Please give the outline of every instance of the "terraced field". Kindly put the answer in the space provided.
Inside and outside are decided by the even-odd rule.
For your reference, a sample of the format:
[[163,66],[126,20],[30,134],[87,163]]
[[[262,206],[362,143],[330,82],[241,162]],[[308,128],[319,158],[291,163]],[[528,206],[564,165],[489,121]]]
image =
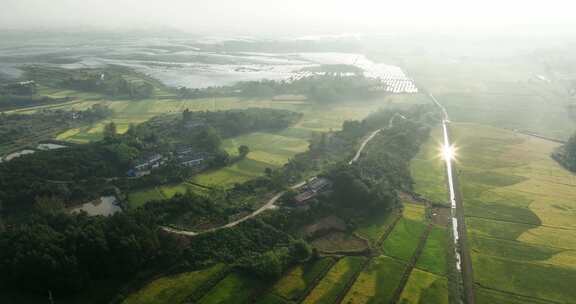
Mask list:
[[478,303],[509,303],[503,295],[518,298],[518,302],[576,303],[576,290],[572,287],[576,279],[576,202],[576,179],[548,156],[558,144],[501,129],[474,124],[458,124],[453,127],[457,145],[459,146],[460,174],[467,220],[468,231],[478,292]]

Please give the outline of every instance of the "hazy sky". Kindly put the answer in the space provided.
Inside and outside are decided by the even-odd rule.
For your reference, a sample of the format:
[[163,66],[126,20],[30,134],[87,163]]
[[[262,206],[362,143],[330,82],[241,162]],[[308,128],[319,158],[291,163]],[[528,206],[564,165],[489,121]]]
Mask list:
[[532,32],[538,26],[568,30],[576,26],[573,15],[576,11],[576,5],[570,0],[405,0],[280,0],[79,0],[0,0],[0,29],[28,28],[37,29],[63,28],[82,29],[98,28],[113,29],[136,29],[164,27],[200,32],[211,32],[255,34],[262,32],[281,31],[287,33],[357,32],[371,30],[381,30],[397,31],[403,29],[430,30],[451,30],[458,31],[486,29],[492,30],[514,28]]

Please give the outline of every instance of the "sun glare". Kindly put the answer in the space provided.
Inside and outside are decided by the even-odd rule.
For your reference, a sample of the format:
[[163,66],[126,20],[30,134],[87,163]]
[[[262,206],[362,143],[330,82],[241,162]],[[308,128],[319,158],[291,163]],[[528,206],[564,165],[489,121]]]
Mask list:
[[455,158],[455,147],[451,145],[443,145],[441,149],[442,158],[445,160],[451,160]]

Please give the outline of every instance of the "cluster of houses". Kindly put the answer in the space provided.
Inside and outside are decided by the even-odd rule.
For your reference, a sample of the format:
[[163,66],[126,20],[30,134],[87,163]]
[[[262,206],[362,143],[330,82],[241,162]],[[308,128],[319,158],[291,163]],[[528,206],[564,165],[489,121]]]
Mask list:
[[315,197],[320,194],[330,190],[332,186],[332,182],[326,178],[320,177],[314,177],[305,184],[297,189],[298,193],[294,198],[294,203],[297,205],[303,205],[307,203],[311,199]]
[[210,160],[211,154],[207,152],[201,152],[197,151],[192,147],[182,146],[184,147],[178,147],[175,152],[167,156],[157,153],[151,153],[141,157],[127,173],[128,176],[133,177],[139,177],[150,174],[152,170],[160,167],[166,163],[171,158],[175,160],[179,165],[200,170],[204,168],[207,164],[207,160]]

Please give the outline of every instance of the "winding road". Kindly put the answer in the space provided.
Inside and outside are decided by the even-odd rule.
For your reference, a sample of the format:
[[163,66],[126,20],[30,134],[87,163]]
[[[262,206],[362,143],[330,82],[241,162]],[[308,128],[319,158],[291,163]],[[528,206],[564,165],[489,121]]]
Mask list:
[[464,212],[461,194],[459,190],[457,174],[455,174],[454,149],[450,141],[449,126],[450,122],[448,114],[444,106],[430,93],[427,94],[431,99],[441,110],[443,114],[442,124],[443,134],[443,150],[449,193],[449,198],[451,207],[452,231],[456,261],[456,268],[460,273],[464,290],[463,301],[467,304],[475,304],[474,286],[473,271],[471,258],[467,243],[466,225],[464,216]]
[[[196,236],[202,234],[216,231],[221,229],[233,227],[258,215],[266,210],[275,208],[275,203],[286,191],[281,191],[276,194],[271,198],[261,207],[250,214],[237,220],[221,226],[199,232],[195,232],[181,229],[178,229],[166,226],[161,226],[161,229],[167,232],[180,235],[191,236]],[[374,131],[366,138],[362,142],[354,157],[347,164],[352,164],[357,161],[365,148],[368,142],[372,140],[382,129],[379,129]],[[303,181],[291,186],[290,189],[296,189],[301,187],[306,184],[307,181]],[[389,126],[390,128],[395,117],[399,116],[404,119],[406,118],[400,114],[396,114],[390,119]]]

